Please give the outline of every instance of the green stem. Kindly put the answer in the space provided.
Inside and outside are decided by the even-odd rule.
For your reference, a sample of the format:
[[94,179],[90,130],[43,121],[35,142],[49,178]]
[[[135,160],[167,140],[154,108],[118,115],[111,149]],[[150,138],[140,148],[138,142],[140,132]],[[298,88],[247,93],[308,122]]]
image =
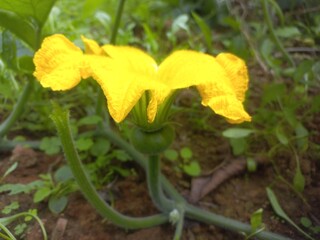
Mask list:
[[174,207],[173,202],[172,202],[165,197],[161,184],[161,162],[159,156],[160,155],[150,155],[148,160],[147,163],[147,179],[149,192],[152,199],[155,205],[161,210],[165,212],[170,212],[173,208]]
[[167,214],[160,214],[148,217],[139,218],[129,217],[124,215],[120,213],[115,210],[104,201],[99,195],[92,184],[88,177],[76,151],[71,133],[68,112],[63,110],[56,105],[54,111],[51,116],[56,126],[67,161],[77,183],[78,183],[79,187],[83,194],[86,198],[95,208],[101,215],[109,220],[116,225],[117,225],[126,229],[134,229],[145,228],[154,226],[162,224],[168,221],[168,217]]
[[121,18],[123,11],[125,3],[125,0],[120,0],[118,6],[115,20],[111,36],[110,42],[111,44],[115,44],[116,42],[117,35],[120,24]]
[[[186,210],[186,216],[192,219],[209,224],[213,224],[216,226],[229,230],[240,233],[243,232],[247,234],[251,234],[253,230],[252,227],[248,224],[243,223],[239,221],[235,220],[210,212],[201,209],[187,203],[186,207],[185,212]],[[261,232],[256,234],[255,237],[256,235],[259,239],[266,240],[289,240],[291,239],[274,233],[263,231]]]
[[[143,155],[134,149],[134,147],[123,139],[118,135],[110,128],[106,126],[105,127],[103,131],[104,132],[98,132],[97,135],[104,136],[107,138],[116,145],[121,148],[125,150],[139,165],[145,169],[147,169],[147,167],[148,159]],[[180,195],[172,184],[162,175],[160,175],[161,181],[162,184],[165,192],[173,199],[179,202],[185,202],[185,199]]]
[[262,0],[262,4],[263,12],[265,20],[270,32],[271,36],[272,39],[284,56],[290,63],[293,66],[291,67],[295,67],[295,64],[293,60],[289,54],[287,52],[280,41],[276,34],[274,30],[273,24],[269,14],[267,0]]
[[0,139],[1,139],[8,133],[10,129],[21,115],[25,109],[26,103],[27,103],[32,91],[34,83],[34,80],[32,79],[28,79],[28,81],[24,88],[15,105],[12,111],[8,117],[0,126]]
[[0,138],[0,151],[10,151],[16,147],[17,145],[31,147],[29,148],[35,149],[39,149],[40,147],[40,141],[13,141],[1,140]]
[[182,239],[181,238],[184,224],[185,214],[185,204],[180,204],[182,205],[177,205],[177,209],[179,214],[180,215],[178,220],[176,224],[175,234],[173,239],[176,240]]
[[[242,232],[251,233],[252,229],[250,225],[241,222],[207,211],[203,210],[191,205],[186,203],[185,199],[181,196],[168,180],[163,176],[161,176],[161,183],[164,190],[170,197],[172,199],[176,201],[176,203],[186,204],[185,211],[186,216],[204,223],[213,224],[222,228],[238,232]],[[139,164],[144,168],[148,168],[147,167],[148,160],[141,154],[134,149],[129,143],[125,141],[119,136],[113,132],[110,128],[106,128],[103,132],[98,134],[106,136],[109,140],[119,147],[123,149]],[[289,238],[276,234],[264,231],[256,235],[260,238],[268,240],[272,239],[277,240],[289,240]]]

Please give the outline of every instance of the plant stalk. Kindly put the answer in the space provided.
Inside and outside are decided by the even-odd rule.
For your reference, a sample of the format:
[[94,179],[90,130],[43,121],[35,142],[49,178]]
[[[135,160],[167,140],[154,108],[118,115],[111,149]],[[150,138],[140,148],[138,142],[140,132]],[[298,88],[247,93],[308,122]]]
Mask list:
[[[125,3],[126,0],[120,0],[118,4],[117,11],[113,27],[110,39],[110,44],[116,44],[116,40],[118,32],[124,7]],[[104,111],[105,105],[105,97],[102,90],[100,89],[99,88],[98,94],[96,108],[96,115],[97,115],[101,116]]]
[[149,193],[154,203],[158,208],[164,212],[168,212],[172,211],[174,207],[173,202],[166,198],[163,192],[163,189],[161,185],[161,162],[159,156],[160,155],[150,155],[148,160],[147,163],[147,170],[146,168],[147,176],[147,181],[148,185]]
[[5,121],[1,123],[0,128],[0,139],[1,139],[8,133],[10,129],[21,115],[25,109],[26,103],[27,103],[32,91],[34,83],[34,79],[28,79],[27,83],[24,87],[22,92],[17,101],[12,111]]
[[[253,231],[250,225],[207,211],[203,210],[192,205],[186,203],[185,199],[181,196],[169,181],[162,175],[160,175],[161,184],[164,190],[168,195],[171,199],[175,201],[177,206],[185,203],[184,209],[186,217],[205,223],[209,224],[213,224],[222,228],[233,231],[238,232],[242,232],[250,234]],[[115,133],[109,128],[105,128],[104,131],[98,134],[105,136],[112,142],[116,145],[123,149],[141,166],[146,169],[149,160],[144,156],[138,152],[127,142]],[[262,231],[256,235],[258,237],[263,240],[289,240],[291,239],[271,232]]]
[[265,20],[270,32],[271,37],[274,42],[279,49],[287,60],[288,60],[292,67],[295,67],[295,63],[291,57],[285,49],[279,39],[274,30],[273,24],[271,18],[270,19],[270,14],[268,8],[267,0],[262,0],[262,7]]
[[115,210],[101,198],[92,184],[88,177],[76,150],[74,144],[71,132],[69,120],[69,114],[67,111],[63,111],[59,106],[55,106],[53,113],[51,116],[55,124],[62,144],[66,159],[77,183],[79,187],[83,194],[92,206],[104,217],[109,220],[116,225],[121,227],[125,229],[136,229],[152,227],[158,225],[162,224],[168,221],[168,214],[158,214],[153,216],[147,217],[138,218],[130,217],[124,215]]

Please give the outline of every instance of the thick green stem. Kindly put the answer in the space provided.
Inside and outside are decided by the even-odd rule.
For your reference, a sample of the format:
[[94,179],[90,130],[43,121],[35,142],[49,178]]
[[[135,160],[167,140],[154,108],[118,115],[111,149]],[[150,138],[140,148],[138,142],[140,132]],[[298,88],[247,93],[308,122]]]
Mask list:
[[[102,132],[101,131],[97,132],[97,135],[104,136],[119,147],[126,151],[138,164],[146,170],[147,168],[148,159],[143,155],[134,149],[134,147],[123,139],[118,135],[110,128],[106,125]],[[171,198],[179,202],[185,202],[185,199],[180,195],[172,184],[162,175],[160,176],[162,185],[164,190],[170,197]]]
[[270,33],[272,39],[284,56],[290,63],[292,67],[295,67],[295,64],[293,60],[289,54],[287,52],[280,41],[276,34],[274,30],[273,24],[271,19],[270,16],[268,8],[267,0],[262,0],[262,5],[264,17],[267,25],[269,29]]
[[8,133],[10,129],[21,115],[25,109],[26,103],[27,103],[32,91],[34,83],[34,80],[29,78],[27,83],[24,87],[24,88],[15,105],[12,111],[8,117],[0,126],[0,139],[1,139]]
[[147,179],[149,192],[152,199],[155,205],[161,210],[165,212],[170,212],[174,207],[174,205],[172,201],[168,200],[165,196],[163,192],[163,189],[161,185],[161,163],[160,159],[158,155],[150,155],[148,160],[147,163]]
[[[248,234],[252,233],[252,227],[248,224],[243,223],[214,213],[206,211],[189,204],[187,204],[186,207],[186,216],[192,219],[203,222],[209,224],[213,224],[216,226],[229,230],[240,233],[242,232]],[[263,240],[289,240],[291,239],[274,233],[263,231],[261,232],[256,234],[255,236]]]
[[159,225],[168,221],[168,214],[160,214],[148,217],[138,218],[130,217],[123,215],[115,210],[104,201],[99,195],[90,181],[80,160],[77,152],[75,148],[70,128],[68,112],[62,111],[59,107],[55,106],[54,112],[51,116],[57,128],[63,149],[70,168],[79,187],[83,194],[86,198],[91,204],[101,215],[109,220],[116,225],[117,225],[126,229],[134,229],[145,228],[154,226]]
[[[169,196],[172,199],[176,202],[178,206],[185,203],[185,213],[186,217],[202,222],[215,225],[225,229],[230,230],[237,232],[244,232],[249,234],[253,231],[250,225],[207,211],[201,209],[186,203],[185,199],[181,196],[168,180],[163,176],[161,174],[161,183],[164,190]],[[98,134],[106,136],[109,140],[123,149],[139,164],[146,169],[148,161],[145,157],[134,149],[130,144],[125,141],[119,136],[113,132],[110,128],[106,128],[103,132]],[[291,239],[286,237],[270,232],[263,231],[255,235],[261,239],[266,240],[274,239],[275,240],[287,240]]]

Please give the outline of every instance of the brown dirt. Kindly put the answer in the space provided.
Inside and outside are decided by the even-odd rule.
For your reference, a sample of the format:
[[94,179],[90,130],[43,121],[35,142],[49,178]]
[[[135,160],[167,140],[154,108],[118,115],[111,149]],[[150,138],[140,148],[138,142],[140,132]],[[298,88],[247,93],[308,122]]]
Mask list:
[[[282,206],[287,213],[295,222],[299,223],[301,217],[308,217],[314,221],[319,221],[320,215],[320,175],[314,159],[306,156],[302,163],[302,169],[308,181],[303,195],[310,205],[305,205],[299,197],[280,181],[275,179],[275,173],[271,164],[262,167],[253,173],[246,173],[233,178],[222,185],[202,199],[197,205],[208,210],[245,222],[249,222],[251,213],[262,207],[264,211],[263,220],[268,230],[280,233],[297,240],[304,238],[295,229],[275,215],[267,198],[265,188],[271,184]],[[60,232],[62,239],[71,240],[123,240],[172,239],[174,228],[169,224],[144,230],[128,231],[121,229],[102,219],[78,192],[70,195],[70,200],[66,210],[62,214],[54,215],[48,210],[47,203],[33,204],[31,195],[25,194],[10,196],[6,194],[0,194],[0,209],[14,200],[18,200],[21,205],[20,211],[36,208],[40,217],[44,223],[49,236]],[[227,142],[211,132],[184,128],[179,132],[174,147],[188,146],[192,149],[195,158],[199,160],[203,169],[208,170],[212,169],[219,165],[223,160],[233,158]],[[146,216],[157,212],[148,195],[145,179],[140,168],[136,166],[139,175],[117,180],[112,189],[115,200],[115,207],[123,213],[132,216]],[[22,149],[2,156],[0,163],[0,173],[2,173],[15,161],[20,162],[17,170],[6,178],[5,183],[27,183],[38,178],[39,174],[46,173],[58,164],[62,163],[62,156],[47,156],[42,153]],[[184,240],[197,240],[208,239],[217,240],[232,239],[236,240],[245,238],[240,235],[215,227],[187,220],[183,236]],[[185,196],[189,196],[191,178],[177,172],[169,161],[164,161],[163,172]],[[283,175],[291,180],[292,174],[290,170],[295,166],[289,157],[279,157],[278,159],[274,159]],[[42,239],[37,224],[33,223],[29,227],[28,232],[24,239],[33,240]],[[220,119],[210,119],[215,122]]]

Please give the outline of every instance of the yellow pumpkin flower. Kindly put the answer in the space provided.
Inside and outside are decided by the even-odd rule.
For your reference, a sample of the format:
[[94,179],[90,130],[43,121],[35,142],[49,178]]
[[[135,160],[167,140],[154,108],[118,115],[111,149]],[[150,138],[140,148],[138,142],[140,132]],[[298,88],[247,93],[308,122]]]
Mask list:
[[189,50],[179,50],[170,55],[159,65],[146,53],[134,47],[106,45],[101,47],[93,40],[82,38],[85,45],[85,53],[62,35],[56,34],[45,39],[39,51],[35,54],[34,61],[36,68],[34,75],[40,82],[43,87],[49,87],[55,90],[67,90],[78,84],[82,78],[93,77],[101,87],[107,99],[108,108],[111,116],[117,122],[121,122],[133,109],[133,114],[143,114],[147,122],[151,124],[165,108],[164,105],[171,103],[170,97],[176,90],[193,86],[197,88],[202,98],[202,104],[209,107],[216,113],[223,116],[232,123],[239,123],[252,120],[249,114],[244,110],[243,103],[248,85],[248,76],[245,63],[239,58],[232,54],[222,53],[215,57],[210,55]]

